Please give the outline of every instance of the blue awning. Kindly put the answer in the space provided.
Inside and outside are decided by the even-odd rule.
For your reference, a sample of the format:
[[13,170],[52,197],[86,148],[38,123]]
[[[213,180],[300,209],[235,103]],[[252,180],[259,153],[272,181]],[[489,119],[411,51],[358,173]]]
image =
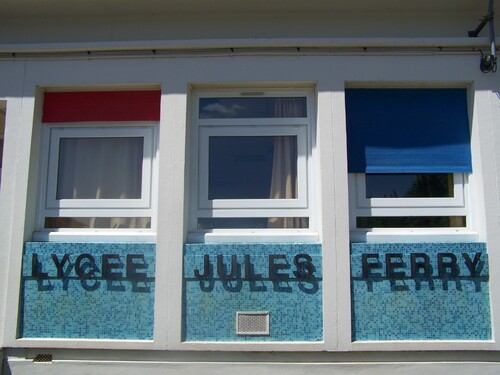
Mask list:
[[346,89],[346,107],[348,158],[348,169],[350,173],[446,173],[461,172],[468,173],[472,171],[471,161],[469,124],[465,89]]

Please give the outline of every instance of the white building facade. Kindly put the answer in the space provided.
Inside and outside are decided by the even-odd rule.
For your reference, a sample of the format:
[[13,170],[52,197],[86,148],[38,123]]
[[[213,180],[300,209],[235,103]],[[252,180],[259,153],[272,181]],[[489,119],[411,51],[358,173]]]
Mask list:
[[[64,373],[306,373],[446,373],[499,373],[500,273],[500,172],[500,79],[496,71],[492,11],[499,7],[491,1],[350,1],[272,1],[235,4],[229,1],[155,1],[43,2],[5,0],[0,20],[0,137],[2,148],[0,191],[0,342],[3,374]],[[486,25],[471,36],[482,19]]]

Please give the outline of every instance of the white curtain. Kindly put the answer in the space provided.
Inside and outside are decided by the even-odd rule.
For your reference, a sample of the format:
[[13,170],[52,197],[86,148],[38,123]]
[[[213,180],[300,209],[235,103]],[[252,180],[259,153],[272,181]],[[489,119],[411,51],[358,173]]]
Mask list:
[[[60,143],[57,194],[57,199],[137,199],[141,196],[143,149],[143,137],[103,137],[101,138],[63,138]],[[106,218],[92,217],[87,219],[77,218],[74,226],[87,226],[91,228],[142,228],[150,226],[150,218]]]
[[[297,136],[275,136],[273,162],[272,178],[270,192],[270,199],[296,199],[298,183],[297,180]],[[275,103],[275,117],[305,117],[304,109],[302,100],[294,98],[278,98]],[[307,219],[303,218],[270,218],[268,221],[268,227],[273,228],[303,228],[307,227]]]

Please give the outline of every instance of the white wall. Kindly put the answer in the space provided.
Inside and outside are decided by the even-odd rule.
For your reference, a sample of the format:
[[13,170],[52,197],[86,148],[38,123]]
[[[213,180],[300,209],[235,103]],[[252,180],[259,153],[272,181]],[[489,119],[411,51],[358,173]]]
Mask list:
[[[479,238],[488,244],[494,332],[500,329],[500,274],[493,271],[500,269],[500,174],[498,168],[500,160],[500,74],[482,74],[479,69],[479,54],[466,47],[459,52],[417,51],[351,53],[255,53],[248,55],[217,56],[208,52],[196,57],[106,58],[76,58],[0,56],[0,100],[7,100],[7,117],[0,208],[0,347],[20,347],[3,351],[9,358],[9,367],[14,374],[53,373],[178,373],[301,373],[312,370],[316,373],[447,373],[451,370],[459,374],[500,372],[496,356],[497,342],[351,343],[351,332],[348,213],[344,99],[344,86],[351,83],[410,86],[468,86],[472,112],[475,197]],[[298,82],[316,85],[318,101],[318,194],[322,197],[318,214],[324,253],[324,298],[325,342],[320,344],[187,344],[180,341],[182,285],[182,247],[186,236],[187,184],[187,113],[192,85],[293,85]],[[81,340],[16,340],[22,247],[33,233],[37,185],[36,172],[42,87],[119,87],[126,85],[147,86],[158,83],[162,89],[160,136],[159,210],[154,343]],[[458,8],[433,12],[415,12],[410,9],[373,9],[359,13],[352,9],[311,12],[291,11],[284,17],[282,12],[243,12],[173,14],[101,17],[35,18],[0,19],[0,52],[26,48],[43,52],[43,47],[35,43],[68,43],[62,49],[81,48],[86,42],[94,46],[118,46],[117,41],[169,41],[181,48],[183,39],[205,39],[207,46],[215,43],[211,38],[235,39],[244,38],[250,44],[255,38],[273,43],[272,38],[286,38],[292,45],[295,38],[370,38],[401,38],[399,44],[412,44],[410,37],[465,37],[485,13],[487,4],[470,9],[461,2]],[[360,351],[354,355],[336,353],[315,355],[231,353],[214,356],[208,350],[267,351]],[[54,352],[54,364],[32,364],[32,357],[39,352]],[[153,351],[127,353],[121,349],[175,350],[166,358]],[[406,350],[435,351],[427,355],[399,352]],[[88,349],[64,352],[54,348]],[[453,356],[449,351],[468,350]],[[112,352],[89,349],[118,349]],[[131,360],[118,365],[115,361]],[[394,351],[384,356],[383,350]]]
[[[500,156],[494,140],[498,140],[499,118],[490,114],[498,109],[498,95],[491,93],[498,88],[499,75],[481,73],[478,68],[478,57],[474,55],[427,55],[410,56],[243,56],[225,57],[32,61],[0,63],[0,80],[11,84],[2,86],[8,101],[8,117],[6,133],[5,171],[2,190],[2,212],[9,213],[1,217],[8,222],[2,229],[2,236],[11,240],[11,246],[2,246],[5,271],[9,281],[5,285],[8,292],[4,346],[28,344],[15,340],[22,243],[31,238],[34,227],[37,181],[34,168],[30,177],[30,165],[35,166],[38,155],[35,147],[31,155],[31,137],[38,144],[40,101],[34,99],[39,87],[69,87],[161,84],[162,90],[162,117],[160,125],[160,157],[158,247],[158,266],[155,347],[178,349],[190,347],[180,343],[181,299],[181,282],[182,246],[185,240],[185,187],[183,183],[186,170],[186,143],[187,109],[190,84],[250,84],[267,83],[293,86],[294,82],[317,84],[318,96],[318,139],[321,203],[318,211],[321,236],[325,252],[325,321],[332,323],[325,326],[325,350],[372,349],[381,347],[398,348],[398,344],[359,345],[350,343],[350,313],[349,292],[345,285],[349,285],[347,187],[344,104],[343,91],[346,84],[356,82],[414,86],[429,85],[470,85],[473,99],[473,149],[475,174],[484,180],[484,189],[479,189],[476,200],[483,223],[481,240],[488,240],[491,269],[498,269],[500,258],[496,250],[500,242],[498,229],[498,180],[493,171]],[[492,273],[493,318],[498,323],[498,276]],[[64,341],[50,345],[84,347],[113,347],[114,344],[98,342],[70,343]],[[307,350],[307,345],[270,345],[264,349]],[[456,343],[447,348],[486,348],[488,344]],[[410,348],[443,348],[442,343],[428,343],[423,345],[404,344]],[[245,350],[255,350],[256,346],[248,345]],[[47,343],[28,343],[41,347]],[[127,347],[142,346],[127,343]]]

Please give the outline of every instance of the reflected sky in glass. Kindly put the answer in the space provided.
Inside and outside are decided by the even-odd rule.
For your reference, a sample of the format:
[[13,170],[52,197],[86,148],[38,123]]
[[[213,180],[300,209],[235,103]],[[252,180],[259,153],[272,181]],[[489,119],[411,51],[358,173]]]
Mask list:
[[235,98],[201,98],[199,101],[199,118],[202,119],[243,118],[307,118],[306,97],[237,97]]

